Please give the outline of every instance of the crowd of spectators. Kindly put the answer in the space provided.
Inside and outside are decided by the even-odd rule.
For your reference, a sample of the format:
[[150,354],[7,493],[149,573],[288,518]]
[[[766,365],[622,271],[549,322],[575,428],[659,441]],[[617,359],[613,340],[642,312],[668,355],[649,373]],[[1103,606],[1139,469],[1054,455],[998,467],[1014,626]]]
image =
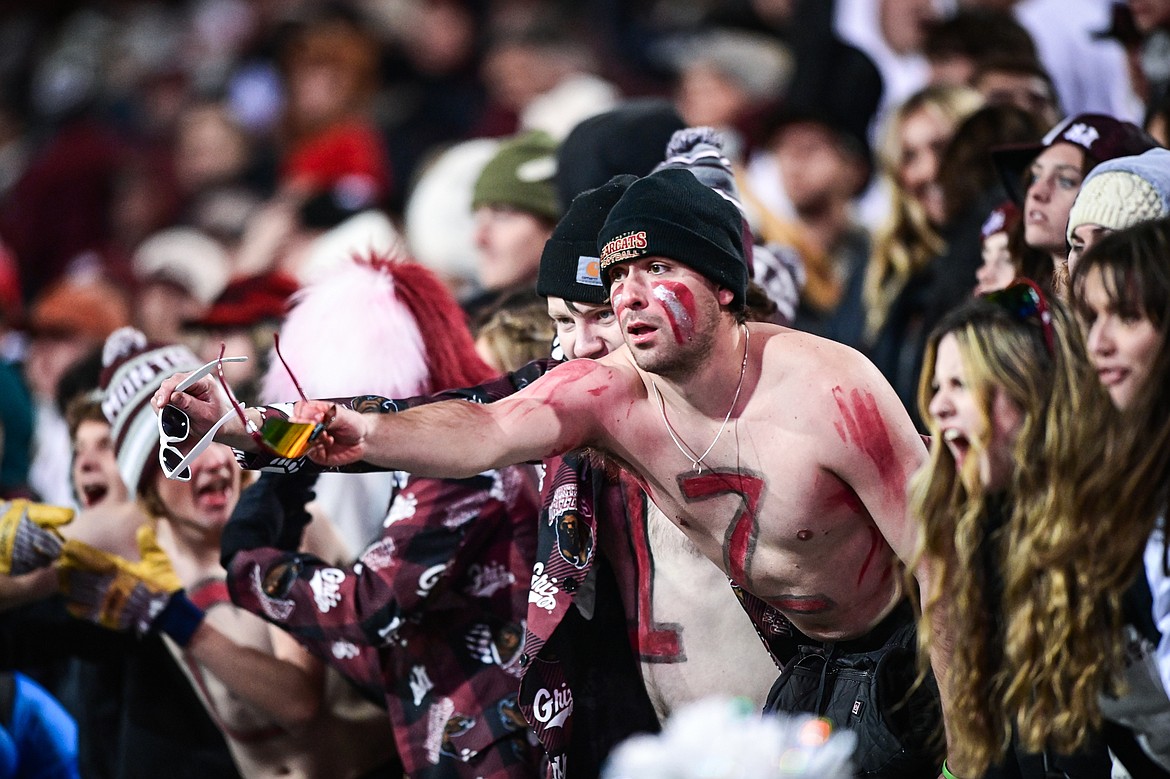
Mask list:
[[[913,424],[938,447],[918,481],[915,510],[1012,522],[1011,504],[1045,500],[1014,482],[1007,498],[948,504],[929,492],[963,457],[940,443],[944,429],[935,403],[939,371],[975,359],[950,348],[956,333],[995,340],[1013,328],[969,303],[1021,279],[1057,312],[1056,342],[1029,364],[1076,363],[1124,386],[1130,373],[1159,376],[1167,323],[1160,320],[1164,275],[1102,270],[1144,261],[1162,235],[1129,230],[1170,217],[1170,3],[1165,0],[120,0],[0,4],[0,497],[79,513],[70,537],[102,552],[62,555],[66,569],[106,566],[106,574],[199,594],[192,609],[222,604],[236,610],[196,630],[168,607],[166,643],[155,632],[129,650],[121,635],[36,610],[57,584],[28,569],[0,587],[0,668],[20,672],[9,681],[42,707],[74,764],[96,776],[135,776],[121,750],[148,742],[135,717],[198,720],[178,738],[190,752],[189,774],[266,776],[274,768],[326,776],[328,749],[346,749],[345,729],[391,743],[383,703],[397,732],[419,733],[414,753],[351,749],[336,775],[399,775],[464,733],[442,733],[394,708],[423,683],[382,656],[309,648],[230,602],[227,591],[204,592],[207,581],[222,579],[220,528],[184,535],[188,515],[220,517],[225,524],[246,488],[225,448],[218,463],[191,464],[182,488],[141,453],[169,435],[148,408],[123,408],[109,377],[140,363],[154,388],[171,372],[217,364],[224,384],[245,404],[343,396],[360,411],[363,395],[407,398],[482,381],[547,356],[600,358],[618,344],[565,330],[584,315],[613,317],[606,300],[550,293],[544,263],[564,233],[583,230],[573,198],[621,175],[683,166],[738,206],[747,250],[749,318],[789,326],[862,352],[891,384]],[[431,500],[442,507],[446,481],[364,473],[323,480],[316,488],[321,515],[304,547],[325,567],[353,563],[368,543],[405,545],[429,521],[422,512],[391,532],[404,495],[436,490]],[[976,709],[959,724],[974,746],[952,753],[994,772],[997,756],[1031,754],[1053,736],[1058,753],[1092,742]],[[538,477],[517,465],[507,489],[490,480],[468,491],[500,514],[500,543],[525,543],[523,561],[511,560],[520,600],[499,607],[521,623],[524,585],[540,542],[510,527],[521,509],[536,525]],[[1105,307],[1161,332],[1159,345],[1133,358],[1140,367],[1114,368],[1116,347],[1091,328]],[[1170,714],[1153,722],[1104,708],[1136,735],[1133,762],[1121,764],[1170,773]],[[1170,589],[1151,572],[1154,626],[1126,614],[1130,647],[1159,639],[1162,682],[1170,687]],[[1149,386],[1105,387],[1122,417],[1142,413],[1152,431],[1164,433]],[[386,388],[369,371],[384,343],[403,336],[420,353],[384,348],[415,379]],[[991,661],[974,650],[958,656],[971,682],[1002,693]],[[99,586],[60,579],[75,616],[122,629],[76,592]],[[496,744],[501,774],[524,776],[540,755]],[[647,718],[665,717],[699,695],[672,690],[638,708]],[[1113,453],[1136,472],[1166,475],[1124,439]],[[33,638],[94,642],[92,651],[36,654]],[[957,528],[936,522],[923,556],[944,558]],[[1160,540],[1164,521],[1119,509],[1110,520],[1149,521],[1140,537]],[[1088,504],[1111,492],[1055,469]],[[502,728],[525,724],[516,697],[500,699]],[[993,387],[1019,355],[984,355]],[[158,539],[102,531],[100,523],[136,528],[146,515]],[[124,709],[115,743],[107,729],[118,717],[96,709],[105,691]],[[383,260],[412,261],[427,269],[423,281],[383,267]],[[175,696],[173,712],[151,702],[143,679]],[[684,659],[641,658],[643,680]],[[149,564],[161,544],[176,570],[162,576]],[[973,615],[987,604],[964,600],[957,615],[985,628]],[[1116,606],[1126,587],[1101,587],[1101,602]],[[295,377],[272,346],[281,329]],[[274,487],[282,516],[304,516]],[[319,736],[308,744],[294,734],[310,720]],[[357,364],[356,382],[323,382]],[[1017,398],[1027,418],[1045,411]],[[383,321],[369,312],[406,306]],[[1156,551],[1146,551],[1146,569],[1157,570]],[[436,370],[435,354],[459,364]]]

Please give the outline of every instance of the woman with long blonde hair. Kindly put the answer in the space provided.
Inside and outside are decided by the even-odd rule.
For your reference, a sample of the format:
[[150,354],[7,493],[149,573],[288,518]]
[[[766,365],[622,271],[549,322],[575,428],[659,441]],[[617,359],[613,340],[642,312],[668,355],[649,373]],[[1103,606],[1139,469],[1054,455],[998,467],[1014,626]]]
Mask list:
[[864,312],[863,346],[909,407],[912,403],[917,373],[904,367],[916,365],[922,336],[921,315],[928,301],[920,300],[930,263],[944,252],[946,245],[939,231],[946,219],[946,209],[939,181],[940,160],[958,125],[982,105],[980,94],[963,86],[931,86],[911,96],[890,116],[879,147],[879,170],[891,195],[888,216],[874,236],[873,249],[862,280],[861,301]]
[[1103,722],[1097,696],[1114,688],[1121,655],[1120,604],[1128,579],[1120,570],[1131,558],[1128,542],[1083,503],[1086,475],[1105,461],[1112,411],[1087,356],[1074,320],[1059,302],[1047,300],[1037,286],[1027,281],[966,303],[943,319],[928,339],[918,401],[933,438],[929,461],[911,481],[911,507],[921,524],[920,554],[932,573],[923,608],[923,644],[933,624],[951,646],[948,670],[938,683],[949,687],[950,710],[946,712],[948,755],[946,775],[958,777],[1109,777],[1111,761],[1098,740]]

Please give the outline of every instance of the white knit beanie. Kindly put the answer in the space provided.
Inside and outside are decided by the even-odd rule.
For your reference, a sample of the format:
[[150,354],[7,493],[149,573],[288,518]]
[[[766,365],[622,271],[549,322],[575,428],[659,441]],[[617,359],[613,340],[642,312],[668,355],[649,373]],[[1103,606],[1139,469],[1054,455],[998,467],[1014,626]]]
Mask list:
[[1069,215],[1067,237],[1071,243],[1074,228],[1091,223],[1114,231],[1170,214],[1170,150],[1157,148],[1139,155],[1117,158],[1101,164],[1093,169],[1083,183]]

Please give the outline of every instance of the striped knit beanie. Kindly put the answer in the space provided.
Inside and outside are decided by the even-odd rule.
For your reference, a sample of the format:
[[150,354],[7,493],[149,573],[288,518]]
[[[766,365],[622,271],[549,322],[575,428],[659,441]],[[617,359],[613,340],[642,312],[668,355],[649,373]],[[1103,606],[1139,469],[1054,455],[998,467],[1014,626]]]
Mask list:
[[150,403],[150,399],[166,378],[177,372],[195,370],[201,363],[194,353],[184,345],[148,343],[143,332],[131,327],[122,327],[108,337],[103,348],[103,367],[100,377],[103,413],[111,425],[111,437],[114,443],[117,464],[122,477],[131,494],[137,494],[150,465],[157,462],[159,438],[155,412]]

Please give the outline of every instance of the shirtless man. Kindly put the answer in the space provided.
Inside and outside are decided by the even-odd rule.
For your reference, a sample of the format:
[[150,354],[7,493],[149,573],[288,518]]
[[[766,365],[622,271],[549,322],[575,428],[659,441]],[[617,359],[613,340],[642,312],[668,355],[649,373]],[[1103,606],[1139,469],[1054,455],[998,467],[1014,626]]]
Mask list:
[[[636,733],[654,729],[676,707],[711,694],[745,696],[761,707],[776,668],[720,570],[711,565],[628,477],[612,478],[583,452],[545,460],[543,518],[526,520],[529,533],[536,527],[535,548],[519,546],[512,556],[526,549],[527,559],[514,568],[516,589],[527,608],[526,633],[515,672],[520,676],[519,705],[548,754],[548,776],[596,776],[611,746]],[[635,178],[626,175],[578,196],[543,249],[537,288],[555,325],[564,358],[599,358],[622,346],[622,333],[599,275],[596,238],[611,207]],[[359,582],[373,574],[369,564],[342,585],[339,605],[324,618],[313,609],[296,608],[276,622],[310,645],[324,642],[350,620],[345,589],[352,586],[364,592],[360,611],[374,616],[368,635],[382,626],[381,596]],[[383,402],[397,409],[457,396],[484,402],[513,393],[551,367],[546,359],[479,386],[431,397]],[[397,521],[382,533],[400,547],[443,517],[444,494],[426,490],[436,514],[419,503],[409,519]],[[288,556],[271,549],[229,564],[229,577],[249,582],[257,565],[259,579],[267,581]],[[421,604],[409,612],[419,618],[410,648],[418,656],[429,654],[429,677],[451,671],[431,663],[448,653],[443,649],[427,650],[426,635],[450,631],[420,617],[427,611]],[[380,566],[376,577],[394,582],[411,603],[417,574],[387,574],[396,566]],[[317,569],[302,558],[297,581],[284,595],[295,603]],[[262,614],[254,587],[234,588],[236,603]],[[455,550],[445,576],[458,580],[455,572],[480,558]],[[391,712],[402,706],[391,693],[401,660],[393,660],[384,681]],[[495,710],[482,688],[472,712]],[[264,455],[249,454],[242,462],[249,468],[265,468]],[[482,515],[481,539],[499,514]],[[341,398],[337,402],[356,408],[371,409],[367,396],[362,404]],[[203,425],[193,424],[192,438],[200,438]],[[343,662],[363,667],[360,655]],[[452,382],[431,380],[430,386],[447,386]],[[448,604],[443,621],[455,618]],[[393,659],[402,650],[394,649],[383,656]]]
[[[739,211],[684,170],[662,170],[634,183],[613,209],[598,240],[602,273],[624,333],[625,346],[598,360],[565,362],[517,394],[491,404],[439,403],[395,415],[366,416],[339,411],[310,455],[324,465],[363,461],[429,475],[463,476],[508,463],[544,458],[586,446],[604,453],[635,473],[651,498],[703,553],[737,583],[784,614],[804,634],[825,643],[862,639],[904,602],[896,562],[911,556],[917,538],[906,516],[906,481],[926,452],[903,407],[875,367],[849,348],[782,327],[740,322],[747,280]],[[208,402],[209,382],[182,395],[171,392],[180,379],[171,377],[154,397],[155,407],[170,402],[184,409]],[[331,408],[326,402],[306,402],[296,408],[299,418],[320,421]],[[228,436],[234,445],[250,447],[250,439],[235,429]]]
[[[597,685],[581,682],[582,665],[604,665],[613,676],[618,660],[597,657],[603,645],[609,650],[628,631],[634,658],[640,662],[641,680],[658,719],[664,721],[677,707],[712,694],[743,696],[762,706],[775,665],[737,603],[724,575],[705,560],[690,540],[668,521],[627,474],[613,478],[578,454],[546,461],[545,515],[541,527],[529,609],[527,650],[533,661],[521,683],[521,703],[537,733],[555,758],[557,735],[545,722],[557,719],[537,705],[556,685],[550,666],[560,663],[573,696],[572,731],[575,737],[585,718],[604,719],[612,702],[597,694],[588,699],[581,693]],[[564,359],[600,359],[623,346],[622,330],[600,277],[595,240],[611,208],[635,179],[625,175],[577,196],[544,247],[537,286],[556,328]],[[612,569],[621,604],[606,603],[599,593],[578,603],[575,582],[593,581],[596,594],[607,569]],[[625,611],[628,630],[595,626],[593,632],[571,612]],[[560,767],[567,777],[590,771],[569,761]],[[625,701],[632,706],[633,691],[625,691]]]

